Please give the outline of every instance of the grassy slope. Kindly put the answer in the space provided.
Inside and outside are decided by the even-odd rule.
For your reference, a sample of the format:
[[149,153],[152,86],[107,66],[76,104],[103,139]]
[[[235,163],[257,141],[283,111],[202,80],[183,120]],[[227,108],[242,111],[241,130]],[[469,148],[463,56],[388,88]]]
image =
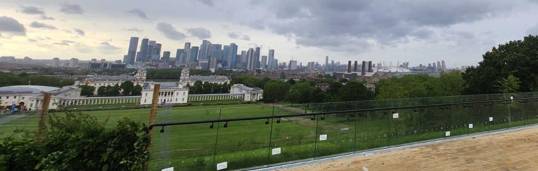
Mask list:
[[[443,137],[445,131],[450,130],[455,135],[532,123],[536,123],[535,104],[527,104],[527,106],[514,106],[510,116],[505,106],[478,106],[477,108],[433,109],[417,112],[413,110],[401,110],[399,119],[392,119],[392,111],[384,111],[368,113],[362,113],[355,117],[335,116],[325,116],[323,120],[314,121],[307,117],[298,117],[282,119],[280,123],[273,122],[273,128],[263,120],[231,122],[225,129],[222,123],[210,128],[210,124],[191,125],[167,127],[163,133],[159,133],[160,128],[154,129],[153,136],[151,168],[156,170],[170,165],[182,170],[214,170],[215,163],[229,161],[229,168],[239,168],[307,158],[403,143]],[[274,108],[268,105],[252,104],[232,105],[221,106],[197,106],[168,108],[164,107],[159,109],[157,122],[170,122],[217,119],[220,110],[223,118],[232,118],[271,115]],[[91,111],[87,112],[103,120],[108,119],[110,124],[123,117],[127,117],[142,122],[147,121],[149,109],[130,109],[125,110]],[[6,131],[10,132],[15,127],[22,128],[35,129],[37,122],[36,117],[27,117],[0,126],[0,136],[5,136]],[[270,148],[282,147],[282,154],[270,156]],[[319,134],[328,134],[328,141],[317,141]],[[281,114],[290,113],[275,108],[275,114]],[[496,120],[492,122],[487,121],[488,116],[493,116]],[[473,123],[475,128],[471,129],[466,128],[469,123]],[[507,125],[509,116],[512,118],[512,123]]]

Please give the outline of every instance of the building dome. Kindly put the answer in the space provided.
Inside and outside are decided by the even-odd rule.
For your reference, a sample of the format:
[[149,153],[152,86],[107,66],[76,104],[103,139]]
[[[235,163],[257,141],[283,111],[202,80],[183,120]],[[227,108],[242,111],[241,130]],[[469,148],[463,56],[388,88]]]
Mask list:
[[16,86],[10,86],[0,87],[0,94],[38,94],[42,92],[49,92],[54,91],[59,89],[61,88],[55,87],[46,86],[28,85],[18,85]]

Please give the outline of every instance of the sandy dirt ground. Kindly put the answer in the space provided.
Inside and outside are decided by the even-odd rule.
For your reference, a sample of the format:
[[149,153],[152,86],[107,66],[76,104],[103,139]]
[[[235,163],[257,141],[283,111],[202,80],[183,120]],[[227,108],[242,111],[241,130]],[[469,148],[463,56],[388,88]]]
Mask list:
[[479,171],[483,170],[492,171],[538,171],[538,128],[530,128],[512,132],[476,137],[471,137],[460,140],[441,142],[422,146],[387,152],[383,152],[367,156],[351,156],[336,160],[321,161],[279,170],[302,171],[311,171],[315,170],[332,171],[395,171],[401,170],[408,171],[421,170],[444,171]]

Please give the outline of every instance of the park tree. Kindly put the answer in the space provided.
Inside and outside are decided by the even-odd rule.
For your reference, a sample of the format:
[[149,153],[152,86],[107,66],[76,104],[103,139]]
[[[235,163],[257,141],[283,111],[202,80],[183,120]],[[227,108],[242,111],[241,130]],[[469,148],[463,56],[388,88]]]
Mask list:
[[99,122],[95,117],[85,114],[68,112],[64,115],[51,115],[46,132],[41,139],[36,139],[35,134],[28,131],[17,131],[5,138],[0,142],[0,163],[5,163],[5,165],[0,165],[0,170],[113,170],[142,170],[149,157],[149,153],[147,149],[149,143],[149,139],[145,130],[147,129],[142,125],[125,118],[117,122],[115,127],[107,127],[105,122]]
[[507,78],[501,79],[498,83],[498,91],[504,93],[511,93],[518,92],[519,90],[521,81],[516,77],[514,75],[510,74]]
[[270,80],[272,81],[268,81],[265,85],[263,93],[263,97],[265,102],[278,102],[284,100],[287,96],[289,89],[289,85],[286,83],[281,81],[275,80]]
[[487,52],[483,55],[483,59],[478,66],[468,68],[463,75],[463,79],[465,80],[465,93],[471,94],[482,93],[498,93],[504,90],[500,89],[498,83],[512,75],[520,80],[518,91],[534,91],[538,90],[538,54],[538,36],[528,35],[522,40],[511,41],[505,44],[500,45]]
[[135,87],[134,85],[131,95],[136,96],[141,95],[141,94],[143,87],[140,85],[136,85]]
[[94,95],[95,87],[86,85],[82,85],[81,87],[80,85],[81,90],[81,94],[79,95],[86,96],[92,96]]
[[106,96],[107,92],[107,87],[106,86],[102,86],[98,88],[97,93],[98,96]]
[[306,103],[311,101],[313,90],[314,92],[314,89],[309,82],[308,82],[302,81],[304,82],[300,82],[293,84],[289,90],[288,95],[288,100],[293,103]]
[[129,81],[126,81],[124,82],[120,85],[121,89],[121,91],[122,95],[127,96],[131,95],[133,92],[134,86],[133,82]]
[[445,96],[460,95],[464,87],[464,82],[460,73],[458,72],[451,72],[447,73],[443,73],[440,77],[436,77],[425,75],[408,75],[401,77],[394,77],[387,79],[379,81],[376,85],[376,98],[379,99],[402,98],[426,97],[439,96]]
[[345,101],[367,100],[372,98],[372,93],[365,87],[363,83],[356,81],[351,81],[349,82],[348,82],[344,85],[338,90],[338,96],[339,100],[344,101]]

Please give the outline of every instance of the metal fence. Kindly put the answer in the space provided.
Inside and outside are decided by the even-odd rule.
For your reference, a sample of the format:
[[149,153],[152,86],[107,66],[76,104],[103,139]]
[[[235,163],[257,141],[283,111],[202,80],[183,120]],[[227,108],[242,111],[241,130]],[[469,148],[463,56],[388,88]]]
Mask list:
[[[518,126],[538,123],[538,93],[520,93],[516,94],[497,94],[461,96],[347,102],[322,103],[294,105],[273,105],[264,110],[271,111],[262,115],[251,114],[244,117],[223,117],[225,108],[219,110],[218,114],[205,120],[194,120],[170,119],[181,115],[166,107],[160,107],[157,124],[151,125],[153,138],[151,151],[150,170],[157,170],[172,167],[176,170],[225,170],[255,167],[278,163],[370,149],[413,142]],[[230,110],[226,113],[242,112]]]

